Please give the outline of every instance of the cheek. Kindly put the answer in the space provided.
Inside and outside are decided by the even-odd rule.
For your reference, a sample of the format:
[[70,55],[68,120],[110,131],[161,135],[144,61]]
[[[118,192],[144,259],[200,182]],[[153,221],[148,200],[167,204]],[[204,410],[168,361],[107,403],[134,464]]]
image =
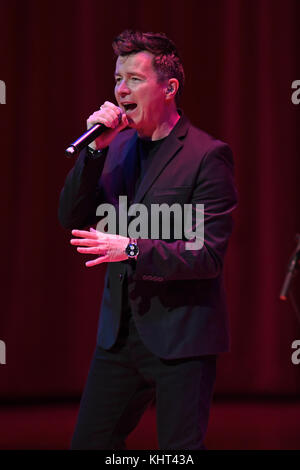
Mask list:
[[153,96],[152,93],[147,90],[145,93],[141,94],[139,101],[139,103],[141,107],[144,111],[150,110],[153,106],[153,102],[155,101]]
[[154,107],[154,108],[162,102],[164,98],[164,95],[163,90],[157,87],[153,87],[152,89],[148,89],[146,93],[144,94],[143,99],[146,100],[149,107]]

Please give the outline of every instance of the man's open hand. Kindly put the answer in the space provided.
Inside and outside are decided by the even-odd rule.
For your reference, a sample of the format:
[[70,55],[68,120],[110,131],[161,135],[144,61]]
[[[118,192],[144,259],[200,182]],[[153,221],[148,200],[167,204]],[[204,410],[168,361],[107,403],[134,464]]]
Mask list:
[[129,242],[129,238],[119,235],[115,235],[101,232],[90,228],[90,231],[78,230],[72,230],[72,235],[81,238],[75,238],[70,240],[70,244],[78,246],[76,250],[80,253],[89,254],[95,254],[100,256],[92,260],[87,262],[84,264],[88,267],[94,266],[104,262],[115,262],[129,259],[125,251],[125,250]]

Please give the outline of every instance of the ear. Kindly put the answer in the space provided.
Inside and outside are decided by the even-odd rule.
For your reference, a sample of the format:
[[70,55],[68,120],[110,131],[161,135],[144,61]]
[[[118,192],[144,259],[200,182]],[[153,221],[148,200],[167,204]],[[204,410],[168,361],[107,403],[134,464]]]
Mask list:
[[179,87],[179,83],[177,79],[176,78],[172,78],[168,80],[168,82],[166,88],[165,87],[166,99],[169,100],[174,99]]

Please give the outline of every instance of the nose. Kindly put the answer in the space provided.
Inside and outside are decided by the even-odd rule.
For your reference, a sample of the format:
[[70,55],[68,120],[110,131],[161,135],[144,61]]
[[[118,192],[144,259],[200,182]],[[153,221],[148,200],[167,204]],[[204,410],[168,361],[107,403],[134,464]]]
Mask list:
[[128,86],[125,80],[121,80],[116,86],[115,92],[121,96],[123,97],[130,93],[131,91]]

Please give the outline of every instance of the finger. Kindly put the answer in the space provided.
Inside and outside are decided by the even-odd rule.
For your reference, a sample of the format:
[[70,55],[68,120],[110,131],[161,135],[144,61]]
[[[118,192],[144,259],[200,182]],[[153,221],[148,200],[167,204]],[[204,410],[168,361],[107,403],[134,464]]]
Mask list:
[[123,115],[124,114],[121,108],[110,102],[106,101],[101,107],[100,109],[111,110],[114,112],[119,124],[121,124]]
[[119,121],[119,115],[122,114],[122,110],[113,105],[113,107],[107,106],[105,104],[101,106],[100,110],[97,111],[92,114],[89,118],[89,120],[99,118],[99,119],[103,117],[109,121],[112,121],[118,123]]
[[79,237],[83,237],[92,238],[94,239],[98,238],[97,235],[96,230],[95,232],[80,230],[74,229],[73,231],[72,229],[72,234]]
[[88,267],[91,267],[102,263],[104,262],[108,262],[109,260],[109,256],[102,256],[100,257],[90,261],[88,261],[84,264]]
[[129,124],[128,119],[126,113],[124,113],[123,115],[122,113],[120,124],[121,129],[122,129],[128,126]]
[[109,126],[110,122],[110,119],[106,116],[97,112],[96,112],[89,117],[87,121],[87,125],[91,127],[92,125],[99,124],[97,123],[103,124],[107,127],[111,127]]
[[111,110],[103,110],[99,111],[98,111],[94,113],[88,118],[87,123],[88,127],[98,123],[103,124],[107,127],[110,128],[115,128],[118,122],[116,116],[111,114]]
[[108,101],[106,101],[100,106],[103,107],[107,107],[114,108],[117,106],[113,103]]
[[71,239],[70,242],[73,245],[78,246],[78,245],[94,247],[99,246],[99,240],[97,239],[81,239],[75,238],[77,239]]
[[81,253],[92,254],[102,255],[106,255],[107,253],[107,249],[103,247],[104,248],[98,247],[91,247],[87,248],[83,247],[77,247],[77,251]]
[[119,125],[121,121],[122,113],[118,108],[114,109],[108,108],[105,110],[108,120],[110,119],[111,121],[111,125],[110,127],[114,128],[118,126]]
[[115,105],[115,104],[108,101],[107,101],[100,107],[103,108],[108,109],[108,108],[113,110],[117,112],[117,113],[122,112],[121,108]]

